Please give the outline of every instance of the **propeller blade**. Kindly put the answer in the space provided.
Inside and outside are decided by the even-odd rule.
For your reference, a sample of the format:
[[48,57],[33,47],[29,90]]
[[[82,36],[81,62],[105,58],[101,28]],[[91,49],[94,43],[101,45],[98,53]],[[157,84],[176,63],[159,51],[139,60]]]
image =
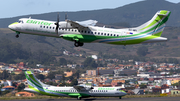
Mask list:
[[59,14],[58,12],[57,18],[57,22],[55,23],[56,27],[55,31],[58,36],[58,34],[59,22]]
[[67,21],[68,17],[67,12],[65,15],[65,21]]

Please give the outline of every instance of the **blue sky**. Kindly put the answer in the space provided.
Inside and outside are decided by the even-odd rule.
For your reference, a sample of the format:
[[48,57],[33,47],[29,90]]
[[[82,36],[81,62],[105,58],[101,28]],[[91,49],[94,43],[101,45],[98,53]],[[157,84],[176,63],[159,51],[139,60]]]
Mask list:
[[[1,11],[0,18],[2,18],[13,17],[18,16],[30,14],[36,14],[52,12],[61,11],[76,11],[93,10],[109,8],[114,8],[126,5],[132,3],[134,3],[140,1],[145,1],[143,0],[0,0],[0,13]],[[179,3],[180,1],[180,0],[166,0],[175,3]]]

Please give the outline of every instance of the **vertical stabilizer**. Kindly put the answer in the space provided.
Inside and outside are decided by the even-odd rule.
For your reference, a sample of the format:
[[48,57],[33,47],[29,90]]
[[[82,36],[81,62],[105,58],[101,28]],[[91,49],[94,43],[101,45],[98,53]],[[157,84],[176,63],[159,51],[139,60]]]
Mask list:
[[152,33],[157,36],[161,36],[162,32],[164,29],[166,23],[171,13],[170,11],[165,10],[161,10],[159,11],[154,15],[152,19],[140,26],[136,28],[138,30],[136,31],[143,32],[149,32],[152,31],[157,33]]

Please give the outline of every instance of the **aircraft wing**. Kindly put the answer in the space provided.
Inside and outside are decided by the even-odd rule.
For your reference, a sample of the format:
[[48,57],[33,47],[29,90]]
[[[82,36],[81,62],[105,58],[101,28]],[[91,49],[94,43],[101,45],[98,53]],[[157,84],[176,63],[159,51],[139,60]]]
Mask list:
[[73,86],[75,89],[79,91],[80,90],[85,90],[87,89],[83,86]]
[[71,23],[71,25],[75,28],[81,29],[88,28],[88,26],[95,26],[98,21],[94,20],[90,20],[82,21],[78,22],[80,21],[74,21],[68,20],[69,23]]

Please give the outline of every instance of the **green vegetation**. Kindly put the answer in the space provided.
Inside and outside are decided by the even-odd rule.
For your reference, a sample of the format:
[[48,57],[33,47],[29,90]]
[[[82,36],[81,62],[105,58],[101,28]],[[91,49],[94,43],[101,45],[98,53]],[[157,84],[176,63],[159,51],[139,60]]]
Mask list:
[[20,91],[24,90],[25,86],[22,82],[19,86],[18,84],[17,90]]
[[93,58],[89,57],[87,58],[86,59],[83,63],[85,68],[95,68],[96,69],[98,65],[96,64]]
[[144,46],[142,46],[137,49],[137,54],[140,56],[146,56],[147,53],[148,55],[148,48]]

